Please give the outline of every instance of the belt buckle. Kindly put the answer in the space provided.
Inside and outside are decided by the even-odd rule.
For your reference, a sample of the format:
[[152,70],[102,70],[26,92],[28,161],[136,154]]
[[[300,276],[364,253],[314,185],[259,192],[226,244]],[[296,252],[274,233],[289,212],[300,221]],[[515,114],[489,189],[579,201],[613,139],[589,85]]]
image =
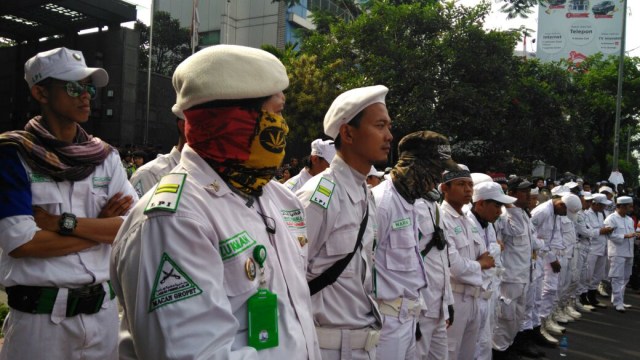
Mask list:
[[369,330],[367,336],[364,347],[364,350],[368,352],[370,351],[376,347],[379,341],[380,337],[380,331],[373,330]]
[[100,284],[100,288],[92,287],[88,287],[77,289],[72,289],[75,291],[70,291],[67,301],[66,317],[72,317],[82,313],[87,314],[95,314],[101,309],[106,293]]

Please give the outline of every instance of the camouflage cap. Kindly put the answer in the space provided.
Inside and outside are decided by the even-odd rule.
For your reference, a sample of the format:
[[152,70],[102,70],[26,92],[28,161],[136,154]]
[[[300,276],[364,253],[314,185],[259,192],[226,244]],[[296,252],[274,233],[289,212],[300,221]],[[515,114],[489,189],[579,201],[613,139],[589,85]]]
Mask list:
[[436,165],[440,167],[444,170],[455,171],[459,169],[457,163],[451,158],[451,148],[449,142],[446,137],[438,133],[431,131],[417,131],[404,136],[400,141],[398,145],[398,150],[400,157],[403,152],[407,152],[425,160],[429,160]]

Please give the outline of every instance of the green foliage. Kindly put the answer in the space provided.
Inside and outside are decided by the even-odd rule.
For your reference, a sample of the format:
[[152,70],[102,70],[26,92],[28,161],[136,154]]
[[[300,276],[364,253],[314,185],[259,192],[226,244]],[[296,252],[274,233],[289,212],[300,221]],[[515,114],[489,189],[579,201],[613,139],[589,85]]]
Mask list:
[[[191,53],[190,42],[190,30],[186,28],[181,28],[178,20],[171,17],[169,13],[161,11],[154,13],[153,26],[153,37],[152,72],[168,76],[171,76],[178,64],[188,57]],[[148,65],[149,45],[149,38],[150,28],[138,20],[133,27],[140,32],[139,68],[143,69],[147,69]]]
[[5,320],[10,310],[10,309],[6,304],[0,303],[0,329],[2,328]]

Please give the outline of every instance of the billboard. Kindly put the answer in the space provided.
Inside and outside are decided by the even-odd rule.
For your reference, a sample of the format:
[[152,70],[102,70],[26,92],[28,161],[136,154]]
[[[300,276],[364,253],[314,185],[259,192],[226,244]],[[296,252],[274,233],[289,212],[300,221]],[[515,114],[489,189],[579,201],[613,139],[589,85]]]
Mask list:
[[625,0],[548,0],[543,4],[539,5],[537,43],[537,57],[543,61],[555,61],[566,59],[574,63],[578,63],[588,56],[600,52],[606,55],[619,54],[621,43],[622,23]]

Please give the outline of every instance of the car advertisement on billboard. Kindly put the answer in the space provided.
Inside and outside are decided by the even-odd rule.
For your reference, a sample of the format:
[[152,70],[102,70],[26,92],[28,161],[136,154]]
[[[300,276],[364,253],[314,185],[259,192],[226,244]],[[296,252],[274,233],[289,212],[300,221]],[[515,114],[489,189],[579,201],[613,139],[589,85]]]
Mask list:
[[537,57],[544,61],[558,61],[562,59],[567,59],[577,64],[590,55],[600,52],[606,54],[619,54],[621,43],[622,23],[625,0],[549,0],[539,6],[537,42]]

